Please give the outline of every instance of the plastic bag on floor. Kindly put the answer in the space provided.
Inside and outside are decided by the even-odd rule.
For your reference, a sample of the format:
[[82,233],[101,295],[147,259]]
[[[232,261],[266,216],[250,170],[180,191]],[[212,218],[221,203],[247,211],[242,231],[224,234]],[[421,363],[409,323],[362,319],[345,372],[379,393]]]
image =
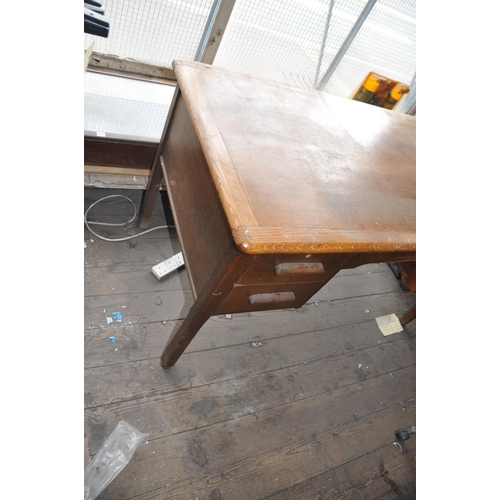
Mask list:
[[148,433],[142,433],[122,419],[117,426],[91,461],[87,466],[84,473],[84,500],[94,500],[109,484],[129,462],[139,444],[145,440],[149,435]]

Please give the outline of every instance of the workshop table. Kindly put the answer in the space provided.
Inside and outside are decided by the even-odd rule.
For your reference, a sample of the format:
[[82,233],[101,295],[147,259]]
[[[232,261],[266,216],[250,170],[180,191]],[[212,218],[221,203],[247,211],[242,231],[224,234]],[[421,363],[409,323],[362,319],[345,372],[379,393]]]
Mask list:
[[141,206],[139,226],[147,227],[163,175],[165,181],[189,281],[195,300],[186,318],[169,340],[161,358],[162,367],[172,367],[198,331],[212,315],[301,307],[340,270],[370,263],[416,261],[416,117],[317,91],[259,78],[191,61],[177,60],[173,64],[177,86]]

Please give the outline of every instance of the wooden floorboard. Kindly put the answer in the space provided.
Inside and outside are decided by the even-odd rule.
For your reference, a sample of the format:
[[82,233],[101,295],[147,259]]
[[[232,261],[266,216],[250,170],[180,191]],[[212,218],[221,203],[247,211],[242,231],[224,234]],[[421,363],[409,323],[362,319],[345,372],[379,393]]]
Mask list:
[[[385,264],[374,264],[340,272],[301,309],[214,316],[205,325],[174,367],[165,371],[158,361],[168,337],[178,328],[193,302],[185,270],[181,269],[158,281],[152,274],[151,267],[180,251],[174,229],[161,229],[124,242],[101,241],[85,228],[84,372],[85,376],[84,430],[86,462],[96,453],[121,419],[150,434],[147,442],[140,445],[130,463],[100,495],[100,499],[341,499],[416,498],[416,435],[400,445],[394,444],[396,430],[416,424],[416,319],[403,327],[404,331],[384,338],[374,319],[392,313],[400,316],[415,304],[415,298]],[[115,200],[98,204],[89,213],[94,221],[123,222],[133,213],[129,202]],[[142,194],[139,190],[85,188],[84,207],[109,194],[125,194],[139,207]],[[165,194],[157,200],[151,226],[172,224]],[[98,233],[119,238],[141,232],[133,222],[124,228],[93,227]],[[120,311],[121,323],[111,315]]]

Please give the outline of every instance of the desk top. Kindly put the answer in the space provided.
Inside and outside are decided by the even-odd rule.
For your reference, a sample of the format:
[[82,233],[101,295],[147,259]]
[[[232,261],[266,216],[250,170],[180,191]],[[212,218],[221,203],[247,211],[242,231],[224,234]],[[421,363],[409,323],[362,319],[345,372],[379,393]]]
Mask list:
[[282,253],[413,252],[416,247],[416,117],[316,91],[228,71],[208,65],[177,59],[173,65],[179,87],[184,98],[222,203],[236,244],[245,254]]

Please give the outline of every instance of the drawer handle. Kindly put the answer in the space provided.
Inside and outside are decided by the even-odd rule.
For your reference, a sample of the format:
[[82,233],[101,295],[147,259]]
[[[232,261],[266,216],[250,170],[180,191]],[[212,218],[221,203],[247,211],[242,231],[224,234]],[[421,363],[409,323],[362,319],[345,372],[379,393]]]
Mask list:
[[249,304],[268,304],[286,302],[290,302],[295,301],[295,296],[293,292],[277,292],[273,293],[256,294],[249,296]]
[[324,273],[324,266],[320,263],[286,263],[280,264],[274,267],[274,271],[276,275],[295,274],[319,274]]

